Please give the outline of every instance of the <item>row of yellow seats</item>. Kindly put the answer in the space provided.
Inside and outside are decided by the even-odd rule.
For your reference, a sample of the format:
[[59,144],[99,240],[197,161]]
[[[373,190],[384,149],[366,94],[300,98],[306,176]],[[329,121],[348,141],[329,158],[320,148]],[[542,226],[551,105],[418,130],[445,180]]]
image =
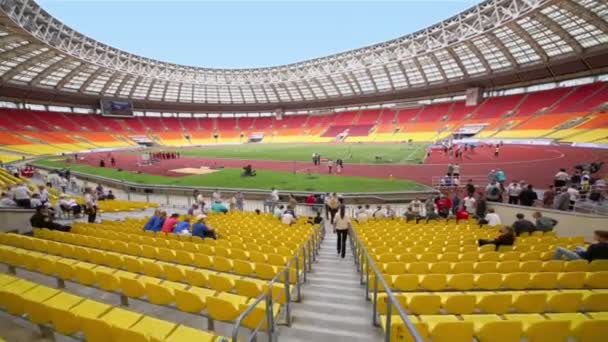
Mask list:
[[470,261],[450,262],[443,261],[439,262],[424,262],[420,261],[407,263],[401,262],[394,262],[378,264],[383,273],[390,275],[408,274],[438,274],[483,273],[503,273],[526,272],[532,273],[549,272],[585,272],[608,271],[608,260],[595,260],[590,263],[586,260],[574,260],[570,261],[560,260],[551,260],[547,261],[533,260],[527,261],[486,261],[474,262]]
[[[519,313],[550,313],[589,312],[608,311],[608,292],[604,290],[567,290],[565,291],[510,291],[488,292],[460,292],[395,294],[396,298],[402,307],[412,314],[421,315],[450,314],[496,314]],[[382,314],[387,314],[387,294],[378,294],[377,311]],[[392,313],[397,314],[396,309],[392,307]]]
[[[233,321],[250,306],[254,298],[247,296],[176,282],[153,276],[145,275],[67,258],[54,258],[47,254],[20,249],[12,247],[0,246],[0,253],[3,261],[13,266],[48,275],[55,276],[59,279],[73,281],[79,284],[114,293],[118,293],[128,298],[136,298],[141,300],[145,297],[149,303],[160,305],[168,305],[175,303],[177,309],[188,313],[201,314],[206,310],[206,316],[214,320],[229,322]],[[266,318],[265,307],[262,303],[255,308],[253,313],[243,321],[244,326],[254,329]],[[219,275],[215,278],[219,283],[231,282],[224,277]],[[273,312],[275,316],[279,314],[280,304],[273,304]],[[156,264],[148,264],[155,266],[157,271],[160,265]],[[247,283],[253,284],[259,289],[259,283]],[[209,281],[213,282],[214,278],[210,276]],[[233,281],[240,280],[234,277]]]
[[[363,243],[371,248],[384,247],[411,247],[423,244],[439,246],[476,244],[478,239],[495,237],[498,234],[495,232],[484,234],[478,234],[474,236],[443,236],[435,234],[430,236],[426,236],[419,234],[397,237],[388,233],[385,237],[376,235],[372,238],[359,238]],[[559,237],[552,235],[539,237],[538,236],[524,237],[517,237],[515,241],[515,246],[522,245],[534,245],[546,243],[584,243],[584,237],[580,236],[564,237]]]
[[[190,269],[198,270],[205,269],[215,270],[220,273],[234,273],[239,276],[265,279],[270,280],[282,270],[281,266],[249,262],[241,260],[230,260],[223,257],[214,257],[199,253],[193,253],[185,251],[178,251],[173,254],[173,250],[159,248],[149,249],[149,256],[130,255],[119,249],[107,251],[93,248],[89,248],[35,238],[24,237],[14,234],[0,234],[0,243],[16,247],[45,252],[50,254],[73,258],[84,261],[96,263],[143,273],[155,271],[154,275],[165,275],[169,277],[183,277],[178,279],[183,279],[185,270]],[[295,268],[290,268],[290,282],[295,283],[296,279],[296,273]],[[149,266],[146,271],[143,267],[144,263]],[[167,275],[167,269],[171,270],[171,275]],[[107,247],[113,248],[114,244]]]
[[[530,342],[567,342],[572,338],[579,342],[604,342],[608,332],[608,312],[599,312],[586,314],[576,313],[530,314],[486,315],[464,315],[460,316],[446,315],[435,315],[413,316],[408,317],[425,342],[473,342],[519,342],[523,340]],[[391,319],[391,326],[388,330],[386,316],[380,318],[382,329],[391,333],[391,341],[404,342],[414,341],[411,334],[399,316],[393,315]]]
[[[408,274],[385,276],[385,280],[392,289],[403,291],[436,291],[455,290],[468,291],[477,289],[482,290],[497,290],[501,289],[508,290],[535,289],[581,289],[586,287],[608,289],[608,271],[600,271],[598,272],[553,272],[531,273],[522,272],[506,273],[489,273],[475,274],[471,273],[451,274]],[[375,280],[374,276],[370,276],[370,288],[373,288]],[[384,291],[379,281],[379,291]]]
[[[185,245],[195,251],[190,251],[185,248],[175,250],[169,247],[158,247],[141,242],[135,242],[127,243],[121,240],[113,240],[93,237],[83,240],[79,235],[57,231],[48,231],[40,234],[36,228],[34,232],[36,237],[43,237],[48,240],[64,242],[78,246],[82,246],[134,256],[187,265],[195,265],[202,268],[209,268],[224,272],[232,271],[244,275],[252,273],[241,273],[253,267],[254,263],[271,264],[263,266],[258,264],[255,268],[264,268],[269,267],[276,271],[287,263],[289,257],[278,254],[270,254],[253,251],[247,252],[237,249],[218,249],[226,252],[223,257],[218,254],[211,255],[204,252],[208,250],[215,253],[216,249],[202,248],[195,244]],[[302,256],[299,260],[303,263]]]
[[80,239],[85,239],[88,237],[96,237],[111,240],[128,241],[132,243],[142,244],[146,245],[172,248],[176,250],[187,250],[193,252],[200,252],[211,255],[216,254],[216,250],[220,253],[229,249],[235,249],[261,251],[289,256],[293,256],[297,249],[298,244],[285,241],[266,241],[262,244],[257,244],[253,242],[245,243],[238,241],[217,240],[209,239],[205,240],[199,237],[192,237],[184,235],[160,233],[143,235],[116,232],[112,231],[94,230],[90,228],[72,228],[72,235],[67,242]]
[[157,341],[174,342],[188,341],[213,342],[227,341],[227,339],[209,332],[155,318],[97,301],[5,274],[0,274],[0,306],[10,314],[17,316],[27,315],[28,319],[35,324],[51,324],[53,329],[58,333],[68,336],[82,332],[87,342],[120,342],[124,341],[139,342]]
[[404,262],[421,261],[430,262],[445,261],[449,262],[466,261],[517,261],[544,260],[548,255],[550,259],[554,254],[555,248],[549,249],[549,252],[534,251],[526,252],[517,251],[501,252],[497,252],[492,248],[479,251],[465,252],[438,252],[434,253],[426,252],[418,254],[409,252],[399,254],[393,253],[375,254],[374,259],[378,262],[382,263],[399,261]]

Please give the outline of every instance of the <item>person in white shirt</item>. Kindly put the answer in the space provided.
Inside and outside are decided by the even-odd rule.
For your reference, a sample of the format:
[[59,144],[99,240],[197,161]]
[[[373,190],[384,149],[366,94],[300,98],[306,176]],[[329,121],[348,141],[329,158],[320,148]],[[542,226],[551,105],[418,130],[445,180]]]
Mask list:
[[345,206],[341,205],[338,212],[333,219],[334,230],[337,234],[337,252],[340,257],[345,259],[346,247],[346,242],[349,230],[352,226],[350,218],[345,212]]
[[48,202],[49,200],[49,196],[48,191],[44,185],[40,185],[38,188],[39,190],[40,200],[43,204]]
[[275,212],[276,208],[277,203],[278,205],[279,198],[279,194],[278,190],[273,187],[271,190],[271,192],[268,201],[269,209],[271,212]]
[[368,219],[373,217],[374,210],[371,208],[369,204],[366,204],[365,206],[365,210],[367,214]]
[[518,204],[519,202],[519,197],[522,190],[518,182],[511,182],[507,188],[508,198],[508,203],[511,204]]
[[559,171],[554,177],[554,185],[557,189],[558,188],[565,186],[570,177],[569,176],[565,169],[561,168]]
[[199,207],[200,208],[204,208],[205,203],[203,194],[202,193],[198,193],[196,197],[196,202],[198,203]]
[[490,226],[494,226],[501,225],[501,219],[498,214],[497,214],[493,208],[489,208],[491,209],[488,209],[488,212],[483,220],[480,220],[480,227],[484,224],[486,224]]
[[36,193],[32,194],[32,199],[31,197],[30,202],[31,208],[37,208],[43,205],[42,201],[40,199],[40,194]]
[[390,218],[394,218],[396,213],[395,212],[391,207],[392,206],[388,205],[386,207],[386,217]]
[[471,215],[475,214],[476,210],[476,199],[473,197],[475,196],[466,196],[463,200],[463,204],[464,206],[466,211]]
[[282,205],[274,207],[273,216],[280,219],[283,215],[284,211],[284,206]]
[[2,196],[0,199],[0,207],[17,207],[17,203],[13,200],[10,194],[6,192],[4,192],[3,191]]
[[281,222],[286,225],[290,225],[294,223],[296,221],[294,216],[292,210],[286,210],[281,217]]
[[61,190],[64,194],[67,190],[68,181],[65,177],[61,177],[59,181],[59,185],[61,189]]
[[367,211],[360,205],[357,210],[355,214],[355,215],[357,222],[361,223],[363,222],[367,222],[369,217],[368,216]]
[[85,190],[85,197],[84,195],[85,203],[85,210],[88,216],[88,222],[90,223],[94,223],[96,219],[97,207],[97,199],[95,194],[92,188],[88,187]]
[[30,199],[31,195],[31,192],[25,184],[26,183],[21,183],[15,187],[13,191],[13,194],[15,201],[19,207],[25,208],[29,208],[31,207],[31,203]]
[[568,193],[570,201],[570,205],[569,209],[572,210],[574,209],[575,204],[578,199],[580,195],[580,194],[579,190],[572,185],[565,191]]
[[221,195],[219,191],[219,190],[216,189],[212,194],[212,198],[214,202],[217,201],[221,201]]

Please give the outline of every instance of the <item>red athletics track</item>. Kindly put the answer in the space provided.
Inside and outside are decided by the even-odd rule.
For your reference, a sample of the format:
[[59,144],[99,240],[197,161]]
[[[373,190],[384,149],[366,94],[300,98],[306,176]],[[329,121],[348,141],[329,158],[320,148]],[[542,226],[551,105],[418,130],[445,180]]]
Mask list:
[[[486,147],[477,147],[473,153],[467,151],[461,161],[450,158],[437,151],[425,160],[424,164],[412,165],[345,164],[343,175],[385,178],[392,174],[395,178],[410,179],[430,186],[433,177],[445,175],[447,163],[458,162],[461,166],[461,174],[464,180],[469,175],[485,175],[492,169],[502,169],[506,174],[508,180],[524,180],[539,188],[546,188],[552,181],[554,174],[562,167],[570,171],[576,164],[595,161],[608,161],[608,150],[559,146],[505,145],[500,150],[499,158],[494,158],[494,148]],[[144,173],[178,177],[184,175],[172,172],[169,170],[187,167],[218,166],[240,168],[247,164],[251,164],[255,170],[299,171],[304,173],[308,169],[314,173],[327,173],[327,166],[316,167],[310,162],[210,158],[198,157],[184,157],[173,160],[163,160],[151,166],[138,167],[138,156],[132,153],[113,152],[118,167],[131,171],[140,171]],[[98,167],[100,158],[106,158],[109,153],[92,153],[81,155],[86,159],[80,162]],[[608,164],[601,170],[604,175],[608,174]]]

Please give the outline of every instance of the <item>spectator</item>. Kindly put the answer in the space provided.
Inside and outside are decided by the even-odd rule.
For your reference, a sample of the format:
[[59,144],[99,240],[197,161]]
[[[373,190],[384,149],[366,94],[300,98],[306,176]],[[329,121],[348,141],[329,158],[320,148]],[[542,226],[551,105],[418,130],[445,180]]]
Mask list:
[[365,207],[366,212],[368,217],[368,219],[373,217],[374,210],[371,208],[369,204],[366,204]]
[[321,217],[321,213],[319,212],[317,212],[315,217],[314,218],[310,217],[308,220],[308,223],[311,224],[319,224],[323,222],[323,218]]
[[190,219],[189,217],[185,217],[182,221],[176,223],[173,233],[181,235],[190,235]]
[[535,224],[525,218],[525,215],[521,213],[517,213],[516,216],[517,220],[512,224],[512,227],[517,237],[524,233],[531,233],[536,230]]
[[573,210],[578,199],[580,195],[580,193],[578,189],[573,185],[572,185],[565,191],[568,193],[569,197],[569,210]]
[[584,259],[590,262],[594,260],[603,259],[608,259],[608,231],[600,230],[596,230],[594,233],[594,237],[597,243],[592,244],[586,249],[583,247],[577,246],[574,251],[569,250],[563,247],[558,247],[554,255],[554,259],[560,260],[564,257],[568,260]]
[[178,221],[179,214],[175,213],[172,213],[170,217],[166,218],[161,228],[161,231],[165,233],[172,233]]
[[334,218],[332,222],[334,226],[334,230],[337,234],[337,253],[343,258],[345,258],[346,248],[346,242],[349,230],[351,227],[351,223],[350,218],[346,215],[345,211],[345,207],[343,204],[339,209],[339,213]]
[[32,195],[32,199],[31,197],[30,204],[31,208],[38,208],[38,207],[43,205],[42,201],[40,199],[40,194],[36,193],[35,193],[33,194]]
[[187,212],[188,214],[188,215],[192,216],[194,215],[194,211],[197,210],[198,210],[199,207],[198,204],[192,204],[191,208],[189,208]]
[[376,209],[373,214],[373,217],[378,219],[379,218],[385,218],[386,216],[385,212],[383,211],[381,206],[377,206]]
[[69,232],[71,229],[71,227],[55,223],[50,215],[47,206],[39,206],[36,210],[36,212],[30,219],[31,226],[35,228],[44,228],[52,230],[57,230],[65,232]]
[[508,195],[508,203],[517,205],[519,202],[519,198],[522,191],[522,189],[517,182],[511,182],[507,188],[506,190]]
[[477,218],[483,218],[486,216],[487,208],[487,202],[484,197],[482,192],[478,192],[478,198],[476,204],[475,214]]
[[515,236],[512,228],[508,226],[504,226],[500,228],[500,235],[496,239],[492,240],[482,239],[478,240],[478,245],[481,246],[488,244],[493,244],[497,247],[494,249],[498,250],[499,246],[512,246],[515,240]]
[[432,198],[429,198],[425,203],[424,212],[424,216],[426,219],[427,223],[431,220],[439,219],[441,217],[439,216],[437,206],[434,202]]
[[463,206],[466,210],[468,213],[472,215],[476,213],[476,200],[473,193],[472,195],[467,195],[463,200]]
[[521,191],[520,196],[520,201],[521,205],[526,206],[534,206],[535,202],[538,198],[538,197],[537,193],[533,190],[533,185],[529,184]]
[[546,208],[552,208],[554,203],[555,195],[554,186],[550,185],[548,189],[543,193],[543,207]]
[[284,209],[284,205],[280,205],[280,206],[275,207],[273,214],[273,216],[279,219],[281,218],[285,210]]
[[441,193],[439,199],[435,202],[439,216],[446,218],[448,217],[452,206],[452,201],[446,196],[442,194]]
[[561,168],[559,171],[554,177],[554,185],[556,188],[560,188],[565,186],[569,178],[569,176],[565,169]]
[[[412,217],[418,221],[420,219],[423,209],[423,203],[418,199],[420,198],[416,198],[408,204],[408,213],[413,216]],[[406,220],[408,216],[409,215],[406,215]]]
[[359,205],[357,210],[355,213],[355,217],[357,221],[358,222],[360,223],[367,222],[369,217],[368,216],[367,211],[362,207],[364,206]]
[[570,178],[570,180],[571,184],[575,185],[579,185],[580,184],[582,179],[581,177],[581,173],[579,170],[575,170],[573,175]]
[[564,211],[568,211],[570,207],[570,195],[567,191],[563,190],[555,197],[555,198],[553,206],[554,209]]
[[488,181],[489,184],[497,181],[496,176],[496,170],[492,169],[489,173],[487,177]]
[[40,196],[40,201],[44,204],[46,204],[48,201],[49,203],[49,195],[48,191],[44,185],[41,185],[38,187]]
[[340,207],[340,203],[336,193],[335,192],[331,194],[327,203],[329,211],[330,217],[330,222],[334,222],[334,218]]
[[242,192],[240,191],[238,191],[234,197],[236,202],[236,210],[241,211],[245,210],[244,209],[244,196]]
[[486,188],[486,197],[487,201],[496,202],[500,202],[501,198],[501,191],[500,187],[497,183],[496,181],[492,181]]
[[460,174],[460,165],[457,163],[456,162],[453,166],[453,175],[455,178],[459,178]]
[[291,225],[295,223],[296,221],[295,214],[293,210],[288,208],[283,214],[281,217],[281,222],[286,225]]
[[554,227],[558,224],[558,221],[552,218],[543,216],[540,212],[534,212],[533,216],[535,220],[536,230],[544,232],[552,231]]
[[103,186],[100,184],[99,183],[95,190],[96,194],[98,200],[103,200],[105,199],[104,190]]
[[71,213],[75,216],[79,216],[81,214],[82,210],[82,206],[77,203],[74,199],[68,199],[66,194],[61,194],[59,198],[58,204],[61,211],[63,211]]
[[456,223],[459,223],[460,220],[468,220],[469,218],[469,214],[465,208],[463,207],[457,211],[455,215],[456,217]]
[[156,232],[161,230],[164,221],[162,213],[160,210],[155,210],[154,215],[150,217],[148,221],[144,226],[144,230]]
[[291,193],[289,194],[288,203],[288,209],[290,209],[295,210],[295,209],[297,205],[297,201],[293,194]]
[[88,222],[90,223],[94,223],[96,219],[97,207],[97,198],[95,194],[91,188],[86,188],[85,191],[85,197],[84,195],[85,203],[85,212],[88,216]]
[[228,211],[227,207],[220,201],[222,200],[215,200],[212,205],[211,207],[211,211],[214,212],[216,212],[227,213]]
[[11,193],[3,192],[2,193],[0,201],[0,207],[17,207],[17,203],[15,202],[10,194]]
[[28,209],[31,207],[31,203],[30,199],[31,193],[27,186],[23,183],[19,183],[14,189],[13,191],[13,195],[16,203],[19,207]]
[[447,175],[448,177],[452,177],[454,172],[454,165],[451,163],[449,163],[447,167]]
[[466,188],[467,194],[469,197],[473,197],[475,193],[476,188],[474,184],[472,179],[469,179],[466,185]]
[[202,209],[204,208],[205,204],[203,193],[197,191],[196,196],[196,201],[199,207]]
[[488,209],[488,212],[483,219],[479,220],[479,223],[480,227],[486,224],[490,226],[493,226],[502,225],[500,217],[495,211],[493,208],[489,208],[491,209]]
[[506,180],[506,175],[504,171],[498,168],[495,174],[496,181],[499,183],[501,188],[503,188],[503,185]]
[[212,199],[214,202],[217,201],[221,201],[221,194],[217,188],[212,194]]
[[269,202],[269,210],[270,212],[274,212],[279,200],[279,192],[274,188],[275,187],[271,188],[271,191],[268,202]]
[[314,195],[314,194],[310,193],[306,198],[305,203],[308,205],[312,205],[316,203],[316,199]]
[[386,208],[386,217],[389,218],[393,219],[394,218],[396,214],[394,210],[395,209],[392,209],[390,205],[387,205]]
[[113,194],[112,190],[109,190],[107,195],[105,196],[106,200],[114,200],[115,198],[114,194]]
[[61,177],[59,181],[59,185],[61,189],[62,193],[66,193],[67,191],[68,179],[65,177]]
[[452,199],[452,213],[455,215],[458,211],[461,206],[461,202],[462,202],[459,196],[458,192],[454,192],[454,195]]
[[209,238],[217,239],[217,234],[213,228],[207,225],[205,221],[206,215],[202,214],[196,217],[196,222],[192,226],[192,235],[204,238],[211,237]]

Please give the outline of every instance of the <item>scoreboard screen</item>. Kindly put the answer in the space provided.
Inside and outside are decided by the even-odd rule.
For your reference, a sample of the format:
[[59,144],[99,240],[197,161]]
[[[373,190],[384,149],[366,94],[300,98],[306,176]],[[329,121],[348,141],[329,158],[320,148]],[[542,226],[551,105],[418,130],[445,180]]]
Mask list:
[[102,115],[113,116],[118,116],[129,117],[133,116],[133,106],[132,102],[128,100],[108,99],[101,99],[101,107]]

